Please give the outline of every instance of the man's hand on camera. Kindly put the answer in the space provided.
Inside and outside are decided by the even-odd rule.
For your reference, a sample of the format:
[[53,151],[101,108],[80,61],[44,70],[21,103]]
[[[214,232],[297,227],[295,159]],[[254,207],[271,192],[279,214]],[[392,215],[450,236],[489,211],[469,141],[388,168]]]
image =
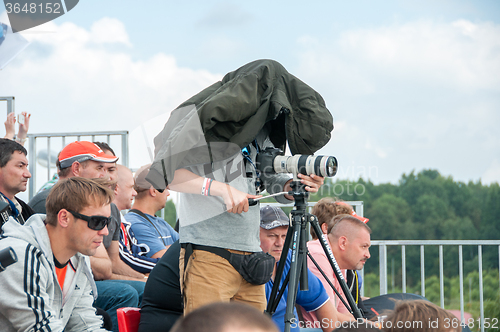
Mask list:
[[309,175],[311,176],[304,175],[299,173],[298,176],[301,180],[301,183],[306,185],[305,189],[306,191],[316,193],[319,189],[324,183],[324,177],[319,176],[314,174]]
[[[298,175],[297,175],[300,180],[301,183],[306,185],[305,190],[309,192],[317,192],[320,186],[321,187],[324,183],[324,177],[312,174],[311,176],[304,175],[299,173]],[[292,189],[290,185],[292,181],[292,179],[290,179],[285,185],[283,190],[289,192],[293,190]],[[293,196],[289,195],[284,195],[284,197],[288,199],[293,201],[294,200]]]

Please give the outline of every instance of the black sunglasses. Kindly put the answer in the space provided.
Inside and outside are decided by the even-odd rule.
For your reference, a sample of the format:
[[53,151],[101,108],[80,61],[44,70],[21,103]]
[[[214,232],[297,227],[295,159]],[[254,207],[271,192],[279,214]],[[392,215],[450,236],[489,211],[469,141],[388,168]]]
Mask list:
[[87,222],[90,229],[98,231],[101,230],[111,222],[111,217],[99,216],[87,216],[70,210],[66,210],[69,212],[76,218],[81,219]]

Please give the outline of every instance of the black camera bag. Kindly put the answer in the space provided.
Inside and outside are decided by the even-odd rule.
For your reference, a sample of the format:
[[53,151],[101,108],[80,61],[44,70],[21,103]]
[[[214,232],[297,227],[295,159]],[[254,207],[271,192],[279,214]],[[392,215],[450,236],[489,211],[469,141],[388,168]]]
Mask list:
[[247,282],[256,285],[261,285],[266,283],[271,279],[275,264],[275,260],[274,257],[261,251],[252,253],[248,255],[232,253],[228,250],[216,247],[199,245],[189,243],[181,245],[185,249],[184,268],[186,268],[188,260],[193,250],[201,250],[213,253],[227,260],[240,274]]

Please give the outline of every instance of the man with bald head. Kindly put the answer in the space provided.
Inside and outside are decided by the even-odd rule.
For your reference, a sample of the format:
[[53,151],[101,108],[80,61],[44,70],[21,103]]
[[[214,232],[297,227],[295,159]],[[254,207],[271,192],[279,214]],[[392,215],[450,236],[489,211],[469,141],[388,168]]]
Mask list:
[[[356,271],[361,270],[366,262],[370,257],[369,248],[371,244],[370,238],[371,230],[360,218],[350,214],[339,214],[324,223],[324,230],[327,236],[327,240],[339,267],[342,271],[346,280],[348,286],[355,301],[363,314],[367,315],[359,293],[359,281]],[[308,242],[308,248],[311,255],[347,303],[347,301],[325,253],[323,249],[318,249],[320,245],[318,240]],[[314,264],[310,258],[308,258],[308,266],[313,274],[315,274],[322,282],[330,296],[334,301],[339,313],[349,314],[349,310],[345,306],[338,298],[325,278]],[[303,312],[305,321],[313,321],[317,320],[316,316]]]
[[[144,274],[138,272],[131,268],[120,259],[119,252],[119,244],[121,224],[121,215],[120,210],[130,208],[131,203],[136,194],[131,181],[131,172],[127,167],[120,165],[116,165],[115,175],[116,185],[114,189],[114,197],[111,206],[111,221],[109,225],[109,234],[103,240],[103,246],[99,247],[96,253],[91,259],[91,266],[95,277],[99,295],[94,306],[105,309],[110,316],[113,323],[113,331],[118,332],[118,327],[116,309],[124,306],[133,307],[138,307],[142,300],[146,278]],[[126,290],[127,294],[127,305],[123,305],[123,302],[119,303],[114,299],[115,295],[122,294]]]
[[370,238],[371,230],[368,226],[357,218],[349,215],[340,215],[333,218],[333,226],[327,236],[332,247],[332,250],[338,264],[341,269],[356,270],[361,270],[366,262],[366,260],[370,258],[369,248],[371,244]]
[[[134,270],[141,273],[150,273],[160,258],[150,258],[146,256],[148,249],[138,243],[131,228],[131,223],[129,222],[121,214],[120,236],[119,243],[119,258],[128,266]],[[137,192],[135,189],[135,182],[131,170],[126,167],[121,165],[117,165],[117,184],[115,192],[115,200],[113,201],[120,210],[128,210],[132,207],[133,199],[137,196]]]
[[[121,210],[130,209],[133,200],[137,193],[134,189],[134,182],[132,172],[126,167],[122,165],[116,165],[116,184],[114,192],[115,195],[111,207],[112,222],[114,226],[110,228],[115,229],[116,235],[111,238],[108,237],[108,242],[104,241],[104,246],[98,251],[91,261],[91,263],[96,262],[99,258],[99,264],[102,265],[106,264],[111,270],[111,274],[104,279],[132,280],[144,282],[146,277],[133,269],[120,258],[119,251],[119,243],[121,227],[121,221],[123,217],[120,212]],[[141,298],[144,286],[142,282],[138,291]],[[137,288],[137,284],[133,283],[131,285]]]

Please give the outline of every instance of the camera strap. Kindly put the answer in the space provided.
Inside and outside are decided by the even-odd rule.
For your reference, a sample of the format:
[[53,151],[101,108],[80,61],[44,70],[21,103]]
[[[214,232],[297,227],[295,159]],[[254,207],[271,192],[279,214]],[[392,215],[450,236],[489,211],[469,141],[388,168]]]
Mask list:
[[148,221],[155,229],[156,231],[159,235],[159,237],[162,241],[165,246],[167,246],[167,245],[162,234],[161,233],[151,220],[150,220],[148,216],[146,216],[143,212],[136,209],[132,209],[128,211],[137,214]]
[[[242,154],[244,158],[245,165],[245,169],[248,162],[249,163],[251,164],[254,170],[256,175],[255,184],[256,192],[257,194],[261,192],[262,190],[262,181],[260,176],[261,174],[259,170],[256,166],[254,162],[251,157],[250,150],[251,152],[251,145],[252,143],[255,147],[258,154],[260,150],[256,139],[248,145],[242,149]],[[246,173],[246,177],[249,178],[253,177],[253,173],[251,172],[244,172]]]
[[25,221],[21,213],[18,208],[17,208],[15,203],[8,198],[2,193],[0,191],[0,201],[10,204],[8,205],[10,206],[0,213],[2,220],[0,224],[0,226],[7,222],[10,216],[11,216],[15,219],[22,225],[26,222]]

